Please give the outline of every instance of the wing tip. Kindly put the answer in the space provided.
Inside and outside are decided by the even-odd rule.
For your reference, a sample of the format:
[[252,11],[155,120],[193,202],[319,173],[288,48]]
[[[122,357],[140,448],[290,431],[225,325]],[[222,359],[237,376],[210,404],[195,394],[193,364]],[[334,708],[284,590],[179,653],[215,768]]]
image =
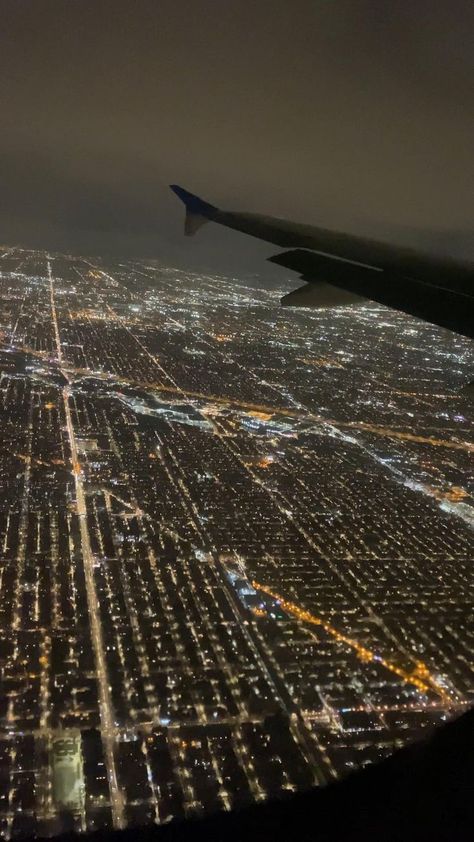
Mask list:
[[170,184],[169,186],[172,191],[186,204],[188,198],[197,198],[192,194],[188,191],[183,188],[179,185],[175,184]]
[[185,226],[185,234],[189,236],[193,235],[204,223],[213,218],[218,209],[214,206],[206,202],[199,197],[176,184],[169,184],[170,188],[184,204],[186,209]]
[[213,212],[217,211],[217,208],[184,188],[176,184],[172,184],[168,186],[178,197],[184,204],[187,210],[188,210],[192,213],[197,213],[205,216],[209,215]]

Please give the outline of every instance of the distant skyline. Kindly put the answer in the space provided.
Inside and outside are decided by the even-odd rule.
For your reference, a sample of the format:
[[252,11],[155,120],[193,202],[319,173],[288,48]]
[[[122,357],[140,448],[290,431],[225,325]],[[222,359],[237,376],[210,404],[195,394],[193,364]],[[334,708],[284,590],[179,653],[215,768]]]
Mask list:
[[472,161],[474,60],[472,50],[474,7],[465,1],[418,0],[414,5],[382,0],[339,0],[338,4],[308,0],[216,3],[211,0],[149,0],[71,3],[66,0],[12,2],[1,0],[2,38],[0,65],[2,74],[0,154],[3,164],[0,242],[76,252],[146,256],[198,268],[207,266],[231,273],[265,267],[254,260],[271,252],[266,247],[225,231],[205,230],[190,244],[182,239],[182,212],[166,185],[176,180],[221,206],[282,216],[473,258],[474,167]]

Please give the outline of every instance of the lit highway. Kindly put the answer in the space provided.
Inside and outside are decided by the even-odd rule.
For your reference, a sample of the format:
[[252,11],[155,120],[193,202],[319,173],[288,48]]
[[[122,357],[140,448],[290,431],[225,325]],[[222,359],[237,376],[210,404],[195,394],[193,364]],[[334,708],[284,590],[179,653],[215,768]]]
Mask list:
[[[98,606],[98,599],[94,579],[94,562],[87,524],[87,514],[81,468],[77,452],[76,439],[70,409],[71,390],[69,386],[65,386],[62,392],[68,439],[71,457],[71,466],[74,477],[76,507],[80,526],[82,560],[84,569],[88,609],[95,660],[100,699],[100,708],[101,730],[105,749],[113,820],[114,826],[120,828],[124,826],[123,805],[123,797],[117,782],[114,753],[114,736],[116,731],[109,688],[109,678],[104,653],[104,644]],[[50,289],[51,315],[56,346],[58,364],[61,370],[63,363],[60,336],[55,305],[54,282],[50,261],[48,260],[48,273]]]

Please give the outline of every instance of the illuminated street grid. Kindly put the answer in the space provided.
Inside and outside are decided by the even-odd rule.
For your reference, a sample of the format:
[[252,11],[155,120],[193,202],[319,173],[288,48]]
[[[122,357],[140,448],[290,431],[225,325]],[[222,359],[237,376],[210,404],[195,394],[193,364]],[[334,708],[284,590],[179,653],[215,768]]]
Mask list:
[[0,258],[0,296],[2,436],[1,450],[0,831],[7,837],[155,821],[233,807],[319,784],[385,756],[473,702],[472,650],[474,650],[472,548],[472,401],[461,388],[473,377],[472,343],[375,305],[318,312],[281,310],[277,300],[284,290],[268,291],[253,281],[191,274],[149,263],[117,264],[4,248]]

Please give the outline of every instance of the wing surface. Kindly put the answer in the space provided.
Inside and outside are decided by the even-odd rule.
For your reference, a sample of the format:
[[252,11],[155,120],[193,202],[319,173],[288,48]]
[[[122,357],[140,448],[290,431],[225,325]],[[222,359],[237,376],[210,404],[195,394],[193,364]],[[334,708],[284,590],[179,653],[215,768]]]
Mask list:
[[186,210],[185,233],[192,236],[206,221],[212,221],[279,246],[288,250],[269,258],[271,262],[299,273],[306,284],[283,298],[282,303],[295,306],[330,307],[356,303],[364,299],[369,299],[474,339],[474,265],[446,258],[437,258],[399,247],[326,229],[296,223],[272,217],[245,213],[224,211],[176,185],[170,185],[172,189],[184,203]]

